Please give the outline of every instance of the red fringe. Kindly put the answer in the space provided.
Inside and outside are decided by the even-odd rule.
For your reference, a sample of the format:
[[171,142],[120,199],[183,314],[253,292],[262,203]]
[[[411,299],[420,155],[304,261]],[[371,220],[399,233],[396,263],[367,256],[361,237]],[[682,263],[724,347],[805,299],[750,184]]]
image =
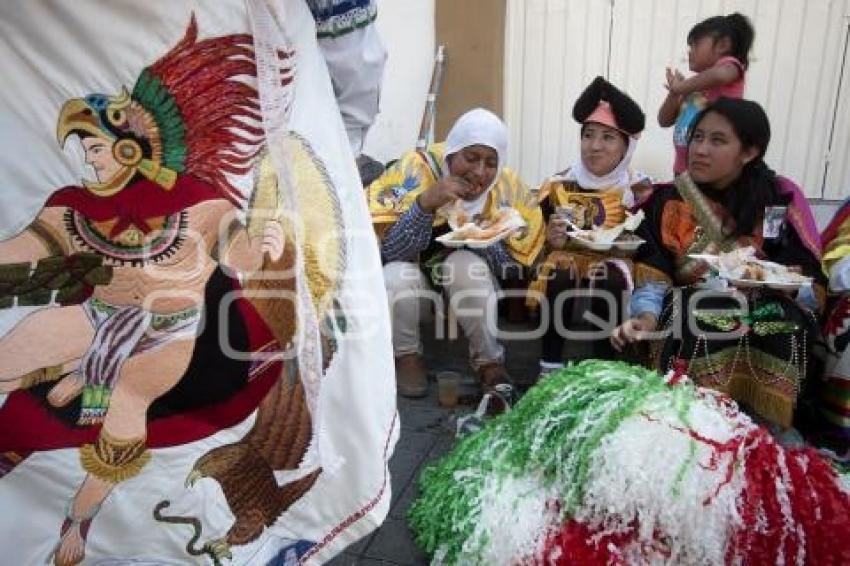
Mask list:
[[[836,565],[850,564],[850,545],[845,541],[850,529],[850,496],[839,487],[837,475],[832,467],[811,448],[786,450],[777,444],[766,430],[759,428],[733,443],[720,443],[715,447],[722,452],[736,451],[744,457],[745,486],[737,503],[742,525],[730,535],[725,558],[726,564],[796,564],[799,553],[805,564]],[[636,552],[648,561],[669,556],[669,550],[662,542],[665,534],[657,532],[654,544],[638,546],[635,526],[623,534],[601,536],[586,525],[570,520],[548,538],[542,556],[521,558],[518,563],[524,565],[624,565],[636,557],[624,554]],[[788,500],[783,502],[777,486],[782,481]],[[709,440],[693,434],[696,440],[713,444]],[[790,518],[783,515],[783,509],[790,510]]]
[[[159,77],[167,84],[177,86],[193,81],[195,77],[209,67],[214,67],[224,62],[230,67],[235,69],[233,75],[239,75],[256,76],[256,71],[253,48],[250,41],[246,44],[229,43],[229,45],[217,40],[222,38],[217,38],[203,41],[199,48],[186,51],[182,56],[193,58],[178,66],[167,70]],[[205,41],[216,42],[218,45],[206,44]],[[234,38],[238,36],[224,36]]]
[[565,566],[577,564],[589,566],[625,565],[624,561],[618,556],[611,552],[610,544],[619,547],[629,541],[627,537],[615,540],[601,539],[598,544],[593,544],[590,540],[594,533],[585,525],[572,520],[563,525],[560,531],[550,537],[545,544],[541,560],[527,560],[519,562],[525,566],[530,566],[538,564],[545,564],[549,566]]
[[[224,173],[241,174],[249,172],[265,141],[256,86],[245,81],[255,81],[256,73],[252,35],[248,34],[236,34],[197,41],[198,29],[196,20],[193,14],[184,36],[171,50],[149,67],[149,71],[160,79],[175,99],[186,127],[185,141],[187,146],[186,173],[212,184],[221,194],[235,204],[240,205],[240,192],[230,182]],[[291,53],[280,52],[282,74],[292,73]]]
[[731,563],[742,557],[745,564],[775,564],[781,555],[784,563],[795,563],[798,551],[804,552],[805,564],[850,564],[850,546],[839,538],[850,531],[850,497],[839,488],[835,471],[811,448],[797,449],[785,451],[785,463],[790,481],[786,488],[790,504],[793,528],[787,528],[777,488],[778,479],[783,478],[781,462],[782,448],[763,430],[758,437],[753,437],[747,452],[745,467],[746,483],[739,505],[743,525],[734,535],[727,550],[726,562]]
[[[623,550],[636,545],[636,528],[632,528],[628,532],[601,536],[584,524],[571,520],[563,525],[560,531],[550,536],[545,544],[541,559],[519,561],[525,566],[541,564],[548,566],[624,566],[630,564],[629,557],[624,554]],[[669,550],[660,542],[649,545],[644,545],[640,552],[644,556],[660,559],[669,558]]]

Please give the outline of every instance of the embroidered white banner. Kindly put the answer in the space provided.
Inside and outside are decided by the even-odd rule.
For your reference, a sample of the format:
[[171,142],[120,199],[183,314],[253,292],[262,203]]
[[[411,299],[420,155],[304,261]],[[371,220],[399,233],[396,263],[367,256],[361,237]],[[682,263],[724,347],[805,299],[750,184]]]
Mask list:
[[249,564],[325,561],[378,526],[388,511],[391,491],[387,463],[398,435],[392,356],[379,256],[355,167],[307,6],[300,0],[141,3],[128,0],[0,4],[0,72],[10,79],[0,95],[0,345],[0,507],[17,511],[0,515],[0,542],[5,562],[16,564],[137,561],[157,563],[213,562]]

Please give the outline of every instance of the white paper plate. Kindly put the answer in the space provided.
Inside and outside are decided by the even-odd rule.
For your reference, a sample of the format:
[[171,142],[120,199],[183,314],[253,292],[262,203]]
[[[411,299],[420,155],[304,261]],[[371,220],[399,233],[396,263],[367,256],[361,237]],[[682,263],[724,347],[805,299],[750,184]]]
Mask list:
[[639,238],[635,239],[621,240],[616,240],[613,242],[598,242],[586,239],[573,232],[567,235],[580,246],[593,251],[608,251],[613,248],[625,252],[634,252],[646,241]]
[[568,233],[568,236],[580,246],[593,251],[609,251],[613,246],[613,242],[604,243],[585,239],[572,233]]
[[779,281],[769,280],[765,281],[765,285],[769,288],[779,290],[783,290],[788,291],[797,290],[805,286],[809,286],[812,282],[811,278],[805,278],[804,280],[796,281]]
[[719,262],[719,256],[711,254],[688,254],[688,258],[689,257],[693,259],[700,260],[704,261],[713,266],[717,266]]
[[506,238],[520,228],[511,228],[500,233],[486,240],[473,239],[467,240],[463,240],[453,239],[451,232],[443,235],[436,238],[436,240],[446,247],[457,248],[466,247],[476,249],[485,248]]
[[[778,290],[789,291],[793,291],[805,286],[811,285],[812,279],[808,277],[792,280],[777,280],[773,279],[761,280],[746,279],[734,277],[728,272],[720,268],[718,277],[725,279],[734,286],[740,288],[753,288],[764,287]],[[785,266],[772,262],[755,258],[750,258],[749,262],[761,265],[767,270],[780,273],[784,272],[788,272]],[[706,261],[715,269],[719,269],[719,256],[710,254],[689,254],[688,257],[699,260]]]
[[637,237],[626,240],[614,240],[614,246],[618,249],[624,251],[635,251],[646,241]]
[[757,280],[745,279],[729,278],[729,282],[733,285],[740,288],[751,288],[764,287],[776,290],[789,291],[794,291],[811,284],[811,280],[807,278],[805,281],[788,281],[766,280]]
[[762,287],[766,286],[767,281],[760,280],[746,279],[732,278],[728,278],[729,282],[736,287],[741,288],[755,288]]

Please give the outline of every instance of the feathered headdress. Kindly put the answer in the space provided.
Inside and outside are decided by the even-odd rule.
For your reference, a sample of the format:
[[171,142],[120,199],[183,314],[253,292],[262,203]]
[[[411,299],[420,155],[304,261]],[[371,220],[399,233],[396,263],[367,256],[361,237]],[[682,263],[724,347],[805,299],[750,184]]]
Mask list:
[[121,190],[137,175],[141,175],[169,190],[174,184],[178,174],[190,174],[211,185],[224,197],[238,205],[242,201],[240,191],[228,180],[228,175],[241,175],[250,171],[264,141],[257,90],[253,85],[256,69],[252,37],[248,34],[235,34],[197,41],[198,27],[193,14],[182,40],[167,53],[140,73],[130,94],[125,88],[116,96],[96,94],[67,101],[61,111],[57,127],[57,136],[61,145],[70,134],[101,137],[111,142],[113,155],[122,168],[112,178],[99,183],[85,182],[86,187],[98,194],[109,196]]

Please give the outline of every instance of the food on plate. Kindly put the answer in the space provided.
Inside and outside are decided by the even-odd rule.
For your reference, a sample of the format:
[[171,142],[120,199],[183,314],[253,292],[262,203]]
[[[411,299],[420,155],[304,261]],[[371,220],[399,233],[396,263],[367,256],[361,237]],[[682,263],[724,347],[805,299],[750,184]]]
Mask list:
[[487,240],[521,227],[526,224],[516,209],[509,207],[504,207],[496,210],[493,215],[487,218],[481,219],[476,222],[467,222],[459,226],[449,235],[449,239],[454,240]]
[[704,254],[696,254],[692,256],[708,263],[719,277],[735,282],[759,282],[767,285],[786,286],[803,286],[811,283],[811,278],[798,273],[795,268],[758,258],[755,249],[751,246],[716,255]]
[[457,200],[447,208],[446,213],[449,225],[454,230],[455,230],[471,222],[470,214],[460,205],[461,201]]
[[637,241],[643,242],[643,239],[634,234],[630,233],[623,233],[617,240],[617,242],[639,242]]
[[579,230],[569,233],[569,235],[586,241],[604,244],[609,244],[637,239],[638,238],[630,233],[638,228],[644,217],[644,212],[640,210],[635,214],[627,213],[627,218],[623,223],[609,228],[605,228],[597,227],[592,230]]
[[743,268],[742,274],[742,278],[750,280],[762,281],[766,279],[767,272],[764,267],[756,263],[748,262]]
[[[572,234],[575,236],[590,242],[610,243],[596,231],[580,231]],[[642,238],[630,233],[621,233],[612,243],[622,243],[643,242]]]

